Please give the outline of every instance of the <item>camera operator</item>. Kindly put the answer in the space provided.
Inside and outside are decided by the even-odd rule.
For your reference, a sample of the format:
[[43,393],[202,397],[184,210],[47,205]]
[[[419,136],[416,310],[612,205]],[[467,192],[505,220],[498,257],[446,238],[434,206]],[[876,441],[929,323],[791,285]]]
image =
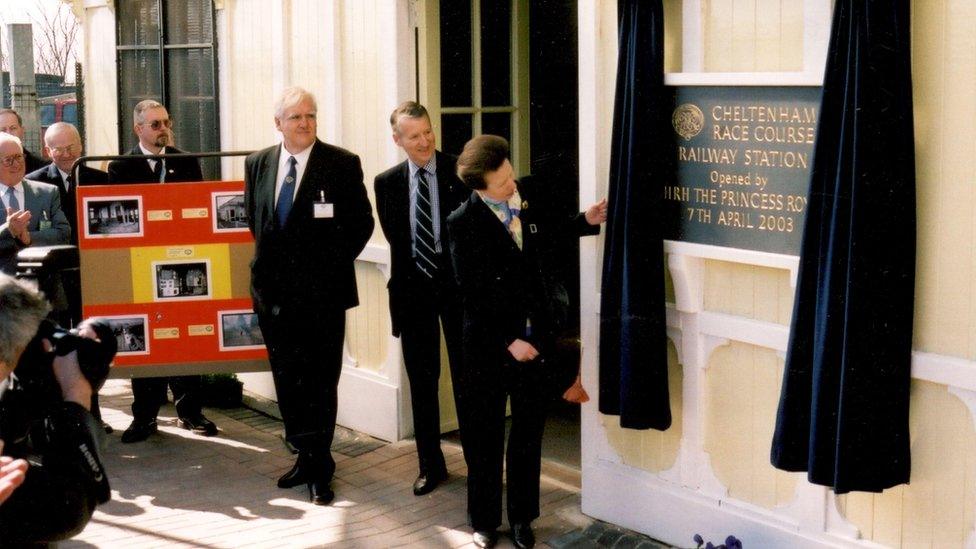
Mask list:
[[[67,349],[78,348],[85,352],[78,336],[97,339],[100,327],[85,323],[76,336],[55,328],[44,340],[37,334],[50,307],[42,295],[24,282],[0,273],[0,436],[5,442],[0,460],[0,502],[5,489],[13,490],[8,499],[0,504],[0,545],[41,544],[69,538],[82,530],[89,520],[97,504],[109,500],[109,488],[98,454],[95,434],[99,427],[88,410],[93,388],[91,378],[79,365],[79,352]],[[104,369],[106,374],[114,349],[114,341]],[[60,337],[56,348],[53,340]],[[104,344],[89,342],[94,347]]]

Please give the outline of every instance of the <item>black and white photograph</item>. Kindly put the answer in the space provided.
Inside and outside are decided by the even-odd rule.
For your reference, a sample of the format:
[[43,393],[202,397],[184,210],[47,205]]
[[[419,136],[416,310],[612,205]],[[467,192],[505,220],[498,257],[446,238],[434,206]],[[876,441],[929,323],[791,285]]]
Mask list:
[[153,279],[156,301],[206,299],[211,297],[211,288],[210,284],[211,272],[209,260],[185,260],[181,261],[152,261]]
[[250,310],[232,310],[228,311],[218,311],[218,317],[220,326],[219,334],[220,351],[231,350],[259,349],[264,348],[264,340],[258,322],[257,314]]
[[149,354],[149,339],[147,335],[148,315],[125,315],[117,316],[99,317],[106,320],[116,337],[118,348],[117,355],[121,356],[130,355],[144,355]]
[[124,196],[107,198],[96,197],[84,199],[84,203],[86,215],[85,224],[85,237],[96,237],[114,238],[125,237],[143,237],[142,210],[142,196]]
[[243,190],[239,192],[212,192],[213,229],[215,233],[234,232],[243,232],[248,231],[248,218],[245,210]]

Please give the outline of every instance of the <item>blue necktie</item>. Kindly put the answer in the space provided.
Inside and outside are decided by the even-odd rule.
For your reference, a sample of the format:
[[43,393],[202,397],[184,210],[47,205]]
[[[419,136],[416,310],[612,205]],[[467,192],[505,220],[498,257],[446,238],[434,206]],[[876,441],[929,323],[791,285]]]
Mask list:
[[287,219],[293,204],[297,174],[296,166],[297,162],[293,155],[288,159],[289,169],[284,179],[276,206],[276,215],[278,226],[283,227]]
[[9,207],[15,210],[20,210],[19,202],[16,195],[13,187],[8,187],[7,190],[8,203]]

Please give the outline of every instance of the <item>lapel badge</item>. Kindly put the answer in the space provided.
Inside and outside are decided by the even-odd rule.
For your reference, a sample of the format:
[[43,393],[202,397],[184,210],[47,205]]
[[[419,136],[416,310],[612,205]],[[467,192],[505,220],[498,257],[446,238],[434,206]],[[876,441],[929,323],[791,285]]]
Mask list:
[[524,210],[528,208],[528,203],[527,201],[523,201],[521,205],[521,209]]
[[532,223],[529,224],[530,233],[533,234],[537,233],[538,230],[537,229],[536,224]]

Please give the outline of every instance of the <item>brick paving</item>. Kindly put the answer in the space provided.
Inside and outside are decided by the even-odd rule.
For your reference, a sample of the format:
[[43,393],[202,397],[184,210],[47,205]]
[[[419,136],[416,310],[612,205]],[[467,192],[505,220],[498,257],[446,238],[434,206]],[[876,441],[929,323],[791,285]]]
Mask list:
[[[142,443],[121,445],[119,434],[129,424],[131,396],[128,382],[113,379],[102,391],[102,416],[117,430],[106,438],[102,453],[113,487],[113,500],[100,507],[86,529],[73,539],[58,545],[65,548],[105,547],[165,548],[312,547],[402,547],[435,548],[473,547],[465,510],[465,464],[458,446],[446,441],[443,446],[451,478],[430,495],[416,498],[410,490],[416,474],[415,445],[410,441],[389,444],[340,428],[333,448],[338,468],[332,485],[337,497],[331,506],[322,507],[309,504],[305,486],[287,490],[277,489],[274,481],[292,466],[293,458],[281,439],[282,423],[250,409],[206,409],[206,414],[221,427],[219,437],[203,438],[177,427],[173,405],[164,406],[159,415],[159,434]],[[579,472],[546,463],[541,489],[542,515],[534,524],[540,547],[592,547],[594,521],[579,512]],[[512,547],[503,524],[500,548]]]

